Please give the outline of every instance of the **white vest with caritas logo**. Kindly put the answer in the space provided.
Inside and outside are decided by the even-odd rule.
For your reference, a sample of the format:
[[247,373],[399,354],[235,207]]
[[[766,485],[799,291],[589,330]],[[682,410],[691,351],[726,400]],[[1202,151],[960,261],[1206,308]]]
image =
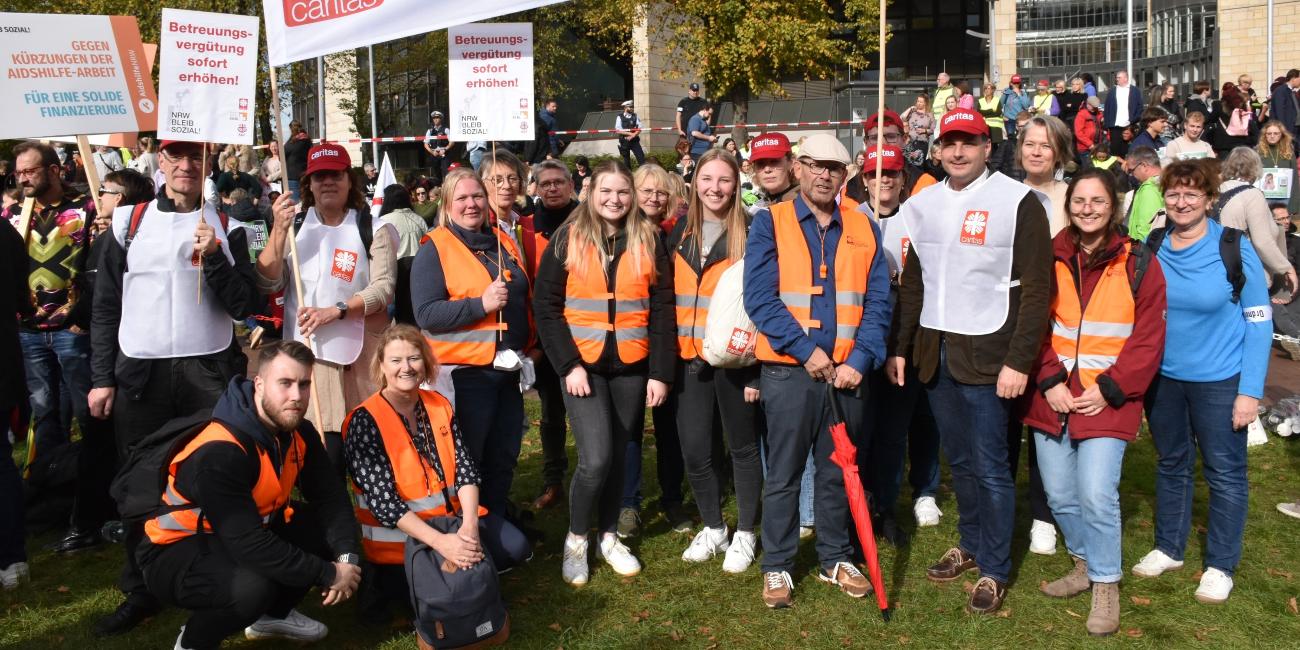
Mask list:
[[[303,299],[307,306],[332,309],[337,303],[346,301],[370,284],[369,261],[357,224],[356,210],[349,209],[342,222],[335,227],[322,224],[314,207],[308,209],[296,237],[303,288]],[[365,319],[352,317],[335,321],[318,328],[314,334],[314,344],[303,337],[297,325],[297,296],[289,277],[290,284],[286,286],[284,313],[285,330],[292,332],[293,339],[311,346],[317,358],[341,365],[353,364],[360,355],[364,338]]]
[[[176,358],[212,354],[226,349],[231,343],[233,335],[232,319],[209,289],[199,301],[199,284],[202,280],[200,260],[194,251],[195,233],[201,212],[177,213],[161,211],[155,200],[150,202],[126,255],[126,271],[123,277],[121,316],[117,338],[122,352],[129,357],[141,359]],[[226,233],[215,209],[209,205],[203,211],[204,221],[212,227],[228,262],[234,264]],[[133,206],[123,206],[116,209],[112,223],[112,232],[119,245],[124,246]]]
[[1001,329],[1009,314],[1011,288],[1020,282],[1011,278],[1012,261],[1018,206],[1031,188],[994,171],[959,192],[950,189],[946,181],[914,196],[904,203],[897,218],[903,220],[904,234],[910,241],[910,254],[921,258],[924,294],[920,324],[928,329],[965,335],[986,335]]

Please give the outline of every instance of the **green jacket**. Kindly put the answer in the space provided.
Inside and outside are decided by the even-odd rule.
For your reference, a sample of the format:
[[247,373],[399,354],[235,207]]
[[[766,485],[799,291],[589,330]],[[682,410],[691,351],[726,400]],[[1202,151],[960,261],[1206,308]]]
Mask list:
[[1151,222],[1156,213],[1164,208],[1164,200],[1159,187],[1160,181],[1158,176],[1153,176],[1142,183],[1136,191],[1131,203],[1127,220],[1129,237],[1141,241],[1145,241],[1151,230]]

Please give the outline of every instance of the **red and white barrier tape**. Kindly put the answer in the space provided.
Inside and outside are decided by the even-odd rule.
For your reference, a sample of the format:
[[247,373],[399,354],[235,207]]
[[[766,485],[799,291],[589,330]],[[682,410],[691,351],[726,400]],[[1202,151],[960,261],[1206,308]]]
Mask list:
[[[714,130],[727,130],[740,126],[752,129],[800,129],[843,126],[858,126],[861,122],[852,120],[830,120],[826,121],[790,122],[761,123],[741,125],[737,124],[717,125]],[[447,139],[447,136],[400,136],[373,138],[325,139],[329,142],[355,144],[375,142],[382,143],[405,142],[422,142],[429,139]],[[618,132],[614,129],[584,129],[582,130],[560,130],[548,132],[552,135],[582,135],[605,134],[612,135]],[[666,126],[664,127],[641,127],[640,132],[675,132],[677,127]],[[313,139],[312,142],[319,143],[321,139]]]

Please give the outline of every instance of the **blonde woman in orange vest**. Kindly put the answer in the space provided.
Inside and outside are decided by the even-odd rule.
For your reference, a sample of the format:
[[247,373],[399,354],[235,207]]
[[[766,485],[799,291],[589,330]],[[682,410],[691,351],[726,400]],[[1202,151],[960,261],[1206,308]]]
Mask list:
[[492,222],[487,186],[469,169],[458,169],[448,172],[441,189],[440,225],[427,234],[411,266],[411,293],[416,322],[425,333],[439,363],[457,368],[449,371],[457,403],[473,406],[460,411],[459,423],[469,453],[482,474],[481,501],[489,510],[505,515],[523,433],[523,402],[519,387],[521,359],[532,344],[529,280],[523,259],[512,238]]
[[780,202],[755,214],[747,243],[743,302],[758,331],[756,355],[761,364],[760,393],[767,426],[767,473],[763,504],[763,602],[773,608],[789,607],[794,591],[793,571],[798,544],[799,482],[811,449],[815,464],[815,522],[819,580],[834,585],[851,597],[860,598],[871,593],[870,583],[852,563],[847,501],[842,473],[830,459],[834,446],[829,434],[832,396],[842,404],[848,430],[861,450],[870,447],[865,421],[868,405],[860,385],[866,373],[882,365],[890,319],[889,274],[878,229],[852,199],[840,196],[851,160],[846,147],[830,135],[819,134],[807,138],[798,157],[799,195],[792,201]]
[[578,464],[571,483],[569,532],[564,543],[562,575],[566,583],[579,586],[588,582],[588,532],[593,523],[597,526],[598,553],[620,576],[639,574],[642,566],[616,535],[623,485],[624,455],[629,439],[643,435],[644,409],[662,404],[669,391],[675,364],[676,348],[671,264],[656,228],[637,206],[631,173],[619,163],[599,165],[589,182],[590,198],[578,206],[553,237],[539,267],[536,289],[536,319],[545,353],[564,382],[566,406],[578,452]]
[[[761,410],[757,407],[759,366],[732,369],[711,367],[702,357],[704,332],[710,300],[722,274],[744,256],[749,220],[739,196],[739,168],[734,158],[723,149],[706,151],[697,164],[686,219],[678,222],[668,243],[673,255],[677,319],[679,362],[673,390],[678,402],[677,425],[688,476],[704,525],[681,556],[685,562],[705,562],[724,551],[723,571],[740,574],[754,562],[756,550],[756,528],[763,478],[757,442],[765,429]],[[737,529],[730,541],[721,509],[721,484],[711,461],[715,419],[721,422],[732,457],[737,505]]]
[[[1142,420],[1143,398],[1160,365],[1165,338],[1166,283],[1154,253],[1126,236],[1112,175],[1102,170],[1088,169],[1074,178],[1064,196],[1070,224],[1054,238],[1055,274],[1052,289],[1052,335],[1044,342],[1034,375],[1035,387],[1024,423],[1031,427],[1047,499],[1075,566],[1066,576],[1039,587],[1048,597],[1067,598],[1092,590],[1092,606],[1085,628],[1092,635],[1106,636],[1119,630],[1121,561],[1121,516],[1118,490],[1125,449],[1135,438]],[[1147,265],[1137,280],[1142,255]]]
[[257,376],[233,378],[211,412],[212,420],[197,434],[183,433],[195,420],[169,422],[180,440],[192,435],[168,461],[158,514],[146,522],[138,556],[149,591],[169,604],[191,611],[174,648],[204,650],[219,648],[224,639],[241,631],[250,639],[278,638],[302,642],[320,641],[329,633],[327,627],[293,609],[312,590],[319,589],[325,606],[337,605],[355,595],[361,575],[352,507],[315,428],[306,420],[314,355],[303,343],[279,340],[259,348]]
[[[356,515],[361,527],[362,544],[368,564],[361,605],[363,615],[383,623],[383,606],[389,598],[401,601],[410,597],[403,568],[405,542],[408,536],[421,541],[461,568],[469,568],[489,553],[499,571],[520,564],[530,556],[530,546],[523,534],[500,515],[479,507],[480,476],[477,464],[468,452],[450,402],[437,392],[420,389],[420,384],[435,380],[439,367],[428,342],[415,327],[395,324],[383,332],[376,355],[370,361],[371,374],[381,389],[348,414],[344,429],[344,449],[356,498]],[[455,534],[439,532],[427,523],[433,518],[461,515],[463,521]]]

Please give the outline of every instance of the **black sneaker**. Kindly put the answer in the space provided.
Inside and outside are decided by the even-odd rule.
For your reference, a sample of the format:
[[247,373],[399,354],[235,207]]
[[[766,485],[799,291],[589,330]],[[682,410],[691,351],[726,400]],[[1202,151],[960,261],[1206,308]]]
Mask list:
[[114,612],[100,619],[94,624],[93,631],[96,636],[102,637],[119,635],[130,631],[146,620],[158,613],[159,608],[141,605],[128,600],[120,604]]
[[664,506],[664,516],[670,527],[673,532],[682,533],[689,533],[694,529],[695,522],[693,517],[681,503]]
[[73,528],[65,536],[50,548],[56,553],[65,554],[72,553],[94,547],[104,542],[98,531],[87,531]]
[[624,539],[638,535],[640,527],[640,518],[639,513],[635,508],[625,507],[620,510],[617,527],[617,537]]
[[875,535],[883,539],[896,548],[908,544],[908,535],[899,525],[896,517],[885,517],[881,516],[873,522],[873,526]]

